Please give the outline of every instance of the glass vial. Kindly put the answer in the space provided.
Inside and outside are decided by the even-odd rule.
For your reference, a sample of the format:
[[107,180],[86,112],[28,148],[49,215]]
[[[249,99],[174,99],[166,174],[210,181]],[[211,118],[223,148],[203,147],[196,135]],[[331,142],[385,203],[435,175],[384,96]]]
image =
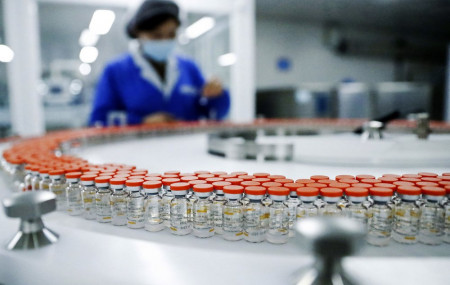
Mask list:
[[325,187],[319,190],[322,197],[323,203],[323,204],[319,209],[319,215],[322,216],[342,216],[342,208],[337,205],[338,202],[342,199],[343,191],[342,189],[329,187]]
[[424,244],[431,245],[438,245],[443,242],[444,232],[445,210],[441,203],[441,202],[445,197],[446,192],[444,188],[428,186],[429,187],[423,187],[422,190],[424,202],[421,206],[421,214],[419,232],[419,242]]
[[345,189],[345,193],[347,197],[348,201],[344,210],[346,216],[361,223],[366,227],[367,225],[368,211],[365,203],[367,202],[369,191],[367,188],[351,187]]
[[189,220],[188,205],[188,201],[186,197],[187,192],[191,186],[189,183],[182,182],[179,182],[171,184],[170,188],[174,196],[170,203],[170,232],[175,235],[186,235],[191,233],[192,229],[191,224]]
[[213,185],[209,184],[195,184],[192,189],[197,198],[193,205],[193,235],[200,238],[206,238],[214,236],[214,227],[212,215],[212,203],[209,198],[213,191]]
[[49,172],[50,177],[52,181],[49,186],[49,190],[56,195],[56,210],[59,211],[66,211],[67,209],[67,205],[66,184],[62,181],[61,177],[64,173],[64,170],[60,169],[56,169]]
[[79,180],[81,176],[81,172],[70,172],[66,174],[67,184],[68,182],[68,184],[66,188],[67,204],[68,205],[67,210],[70,216],[71,215],[81,215],[82,213],[82,205],[81,190],[81,186],[79,182]]
[[132,179],[126,181],[126,186],[129,193],[130,193],[127,199],[127,227],[134,229],[144,228],[144,210],[145,196],[141,193],[142,185],[144,181],[141,179]]
[[162,196],[162,216],[163,222],[166,227],[170,227],[170,205],[171,201],[174,197],[174,196],[170,188],[171,184],[175,183],[180,182],[180,179],[176,178],[166,178],[162,180],[162,191],[163,189]]
[[96,175],[82,175],[80,179],[81,179],[82,189],[81,196],[82,194],[83,210],[83,217],[86,219],[91,220],[96,219],[95,202],[95,196],[97,188],[95,186],[95,181]]
[[225,186],[231,185],[231,182],[220,181],[218,182],[213,182],[213,185],[215,193],[215,197],[213,198],[212,205],[212,214],[215,234],[222,235],[223,233],[223,206],[227,200],[224,195],[223,188]]
[[123,226],[127,225],[127,201],[128,195],[125,190],[125,186],[126,178],[117,177],[110,179],[110,187],[112,191],[110,198],[111,212],[112,224],[116,226]]
[[380,187],[374,187],[370,189],[370,194],[372,198],[373,202],[372,206],[368,210],[368,217],[367,232],[366,241],[370,244],[376,246],[387,246],[391,238],[391,234],[393,222],[393,216],[394,212],[390,202],[392,199],[393,193],[393,189]]
[[162,200],[159,194],[162,190],[162,181],[145,181],[143,184],[143,189],[145,193],[146,197],[144,204],[145,206],[144,225],[145,230],[152,232],[162,231],[165,227],[163,223],[162,216],[161,218],[163,208],[162,207]]
[[288,188],[284,187],[269,187],[268,190],[272,203],[269,207],[269,221],[268,230],[266,236],[266,240],[271,243],[280,244],[286,243],[289,238],[289,210],[286,204],[287,197],[290,192]]
[[418,237],[420,217],[421,213],[420,209],[415,202],[420,198],[421,193],[421,189],[417,187],[413,186],[398,186],[397,193],[401,201],[395,205],[394,215],[394,219],[392,235],[393,240],[400,243],[407,244],[414,244],[418,242]]
[[227,202],[224,203],[223,208],[223,239],[231,241],[235,241],[243,239],[243,229],[244,225],[243,214],[243,206],[240,202],[243,193],[244,187],[237,185],[230,185],[222,187],[224,192]]
[[44,191],[48,191],[49,190],[49,186],[51,182],[51,180],[49,176],[49,171],[51,170],[47,168],[41,168],[40,172],[41,180],[39,183],[39,189]]
[[246,241],[256,243],[264,241],[268,226],[269,215],[268,208],[262,204],[262,200],[264,197],[266,192],[266,188],[261,186],[247,186],[245,189],[245,193],[248,200],[248,204],[244,206],[244,238]]
[[299,205],[301,202],[297,194],[297,189],[303,186],[303,184],[295,183],[285,183],[283,187],[284,187],[288,188],[290,192],[288,198],[286,202],[286,204],[288,207],[289,213],[288,218],[289,216],[289,237],[293,237],[295,234],[293,227],[294,224],[297,219],[297,209]]
[[319,194],[319,189],[315,187],[301,187],[297,189],[297,194],[301,202],[297,208],[297,213],[296,211],[297,219],[297,220],[302,219],[309,217],[313,217],[318,215],[318,208],[315,204],[318,198]]
[[97,190],[95,197],[96,220],[100,223],[110,223],[112,219],[111,214],[111,208],[110,203],[111,191],[109,187],[109,182],[112,176],[99,176],[95,178],[95,183]]

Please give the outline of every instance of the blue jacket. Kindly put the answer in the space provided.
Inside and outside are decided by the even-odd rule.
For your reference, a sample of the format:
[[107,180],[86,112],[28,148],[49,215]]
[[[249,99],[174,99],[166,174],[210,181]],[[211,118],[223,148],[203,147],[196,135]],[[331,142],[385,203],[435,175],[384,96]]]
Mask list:
[[152,67],[138,51],[128,53],[107,65],[98,83],[92,112],[90,118],[89,124],[93,125],[99,122],[107,126],[108,114],[113,111],[124,111],[126,115],[128,124],[140,124],[146,116],[156,112],[165,112],[169,113],[179,120],[191,121],[206,118],[221,120],[227,115],[230,104],[229,92],[225,91],[218,97],[207,99],[201,96],[202,91],[205,81],[199,69],[194,62],[188,59],[176,56],[172,57],[167,63],[166,84],[163,84]]

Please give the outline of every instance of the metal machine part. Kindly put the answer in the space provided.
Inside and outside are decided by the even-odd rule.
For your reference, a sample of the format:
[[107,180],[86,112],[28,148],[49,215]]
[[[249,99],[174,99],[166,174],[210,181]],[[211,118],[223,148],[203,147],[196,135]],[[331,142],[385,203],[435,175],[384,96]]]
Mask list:
[[383,122],[377,121],[370,121],[363,124],[363,132],[361,136],[363,140],[379,140],[383,138],[382,130],[384,126]]
[[9,243],[7,245],[7,250],[32,249],[41,247],[57,242],[59,235],[47,228],[46,228],[41,218],[42,215],[52,212],[56,209],[56,197],[53,193],[45,191],[32,191],[34,192],[18,193],[6,198],[2,201],[6,215],[13,218],[21,218],[19,230]]
[[316,218],[309,218],[298,222],[294,227],[297,233],[296,242],[303,247],[306,245],[314,251],[315,259],[315,264],[310,268],[306,268],[296,273],[294,277],[293,284],[300,285],[313,285],[331,284],[350,285],[358,283],[345,272],[342,266],[342,259],[346,256],[353,254],[362,246],[365,234],[363,225],[357,221],[342,217],[318,217]]
[[415,132],[417,135],[419,139],[428,139],[428,137],[431,132],[431,130],[429,124],[429,117],[428,113],[417,113],[415,117],[416,123],[416,127]]

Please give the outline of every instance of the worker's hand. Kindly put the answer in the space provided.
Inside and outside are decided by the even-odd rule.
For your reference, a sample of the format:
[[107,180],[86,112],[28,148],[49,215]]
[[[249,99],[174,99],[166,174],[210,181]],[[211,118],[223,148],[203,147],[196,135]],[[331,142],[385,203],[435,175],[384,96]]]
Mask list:
[[203,90],[202,95],[207,98],[212,98],[220,96],[223,92],[223,87],[221,81],[216,78],[215,78],[208,82],[207,82],[203,88]]
[[157,112],[159,113],[155,113],[148,116],[143,119],[143,123],[146,124],[162,123],[173,122],[175,121],[175,118],[171,115],[167,113],[163,112]]

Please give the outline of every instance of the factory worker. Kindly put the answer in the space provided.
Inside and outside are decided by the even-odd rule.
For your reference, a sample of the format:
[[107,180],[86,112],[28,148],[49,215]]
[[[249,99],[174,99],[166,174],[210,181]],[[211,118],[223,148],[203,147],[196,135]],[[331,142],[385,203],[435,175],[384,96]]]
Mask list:
[[154,123],[180,120],[191,121],[206,118],[219,120],[224,118],[228,112],[230,104],[229,94],[222,86],[219,80],[205,81],[197,65],[192,60],[173,54],[176,43],[176,33],[180,23],[178,6],[171,1],[149,0],[143,3],[127,26],[127,34],[133,39],[130,45],[130,51],[107,65],[98,83],[93,108],[90,119],[90,125],[107,125],[112,113],[125,112],[127,124]]

